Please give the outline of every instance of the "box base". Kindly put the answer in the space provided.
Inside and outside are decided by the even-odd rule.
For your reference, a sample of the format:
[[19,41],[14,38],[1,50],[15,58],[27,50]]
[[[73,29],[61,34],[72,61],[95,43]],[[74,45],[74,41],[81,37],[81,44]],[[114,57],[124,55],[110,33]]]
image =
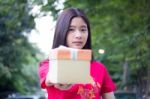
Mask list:
[[85,61],[77,60],[79,61],[73,60],[51,60],[50,63],[48,76],[49,80],[53,83],[69,84],[80,83],[89,83],[91,82],[90,71],[90,63],[89,61]]

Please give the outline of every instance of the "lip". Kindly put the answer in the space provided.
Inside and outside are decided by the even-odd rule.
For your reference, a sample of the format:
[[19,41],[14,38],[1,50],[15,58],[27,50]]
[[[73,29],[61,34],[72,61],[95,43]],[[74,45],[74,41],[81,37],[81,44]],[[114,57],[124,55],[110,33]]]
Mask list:
[[76,41],[72,42],[72,43],[78,46],[82,45],[83,42],[81,41]]

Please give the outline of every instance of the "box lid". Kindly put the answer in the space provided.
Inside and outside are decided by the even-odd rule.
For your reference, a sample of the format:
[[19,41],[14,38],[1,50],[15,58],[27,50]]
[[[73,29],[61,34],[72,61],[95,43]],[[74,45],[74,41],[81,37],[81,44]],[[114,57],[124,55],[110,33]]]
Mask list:
[[91,60],[92,55],[92,51],[87,49],[75,49],[71,48],[65,49],[61,49],[57,48],[59,49],[53,49],[50,51],[49,58],[51,60],[55,59],[62,60],[62,59],[64,60],[68,59],[66,60]]

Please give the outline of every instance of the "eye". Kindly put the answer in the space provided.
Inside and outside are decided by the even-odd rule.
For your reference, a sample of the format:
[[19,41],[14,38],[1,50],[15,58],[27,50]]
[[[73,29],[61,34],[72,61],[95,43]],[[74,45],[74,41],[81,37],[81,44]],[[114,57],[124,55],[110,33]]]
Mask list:
[[71,32],[75,31],[75,29],[71,28],[70,27],[68,31]]
[[86,32],[88,30],[85,28],[81,28],[82,33],[83,32]]

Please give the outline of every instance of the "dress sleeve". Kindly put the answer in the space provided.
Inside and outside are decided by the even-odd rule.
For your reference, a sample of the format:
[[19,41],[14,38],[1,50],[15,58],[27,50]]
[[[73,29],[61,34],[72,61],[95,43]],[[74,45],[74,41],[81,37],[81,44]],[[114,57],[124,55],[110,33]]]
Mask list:
[[40,82],[40,84],[42,88],[46,88],[45,79],[46,81],[46,76],[48,72],[49,64],[49,60],[47,60],[49,59],[45,60],[41,62],[40,62],[38,71]]
[[102,92],[101,90],[102,94],[105,93],[112,92],[116,90],[116,86],[109,74],[106,68],[105,66],[104,71],[104,75],[102,87]]

